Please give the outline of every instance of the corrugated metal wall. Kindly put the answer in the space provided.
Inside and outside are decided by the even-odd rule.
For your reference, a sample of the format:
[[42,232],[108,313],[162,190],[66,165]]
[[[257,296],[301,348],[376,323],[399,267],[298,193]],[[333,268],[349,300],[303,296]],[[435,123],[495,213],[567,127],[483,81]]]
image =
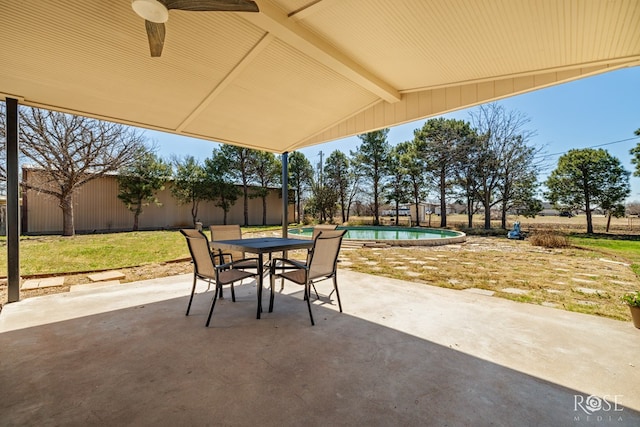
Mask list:
[[[117,197],[118,191],[116,176],[104,176],[90,181],[79,189],[74,198],[74,219],[76,232],[109,231],[131,230],[133,225],[133,215]],[[26,215],[22,232],[28,234],[53,234],[62,232],[62,211],[56,198],[33,190],[27,190],[22,197],[27,202],[23,208],[23,215]],[[154,203],[144,207],[139,219],[139,229],[179,228],[192,226],[191,205],[179,205],[170,192],[170,183],[156,196],[162,205],[157,207]],[[279,189],[273,189],[267,197],[267,225],[281,224],[282,216],[282,201]],[[198,218],[205,226],[223,223],[223,211],[211,202],[200,202],[198,212]],[[262,198],[249,199],[249,225],[262,225]],[[227,224],[244,224],[242,196],[240,197],[227,215]],[[36,172],[28,169],[23,176],[27,177]],[[293,218],[293,206],[289,206],[289,218]]]

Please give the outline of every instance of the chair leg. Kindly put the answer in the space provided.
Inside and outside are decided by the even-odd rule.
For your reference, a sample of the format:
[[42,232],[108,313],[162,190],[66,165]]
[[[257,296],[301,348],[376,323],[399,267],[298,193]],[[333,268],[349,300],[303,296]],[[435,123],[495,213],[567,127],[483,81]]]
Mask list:
[[[232,302],[236,302],[235,296],[234,285],[232,281],[231,286]],[[222,286],[221,287],[222,289]]]
[[334,289],[336,293],[338,301],[339,307],[339,311],[342,312],[342,308],[341,303],[339,292],[338,290],[337,277],[335,274],[333,277],[334,287]]
[[194,273],[194,279],[191,294],[187,309],[186,314],[187,317],[189,315],[190,309],[194,295],[196,286],[196,282],[197,278]]
[[311,309],[310,294],[310,283],[307,282],[305,285],[305,298],[307,302],[308,309],[311,322],[312,326],[315,325],[314,320]]
[[274,298],[275,276],[274,278],[275,269],[272,269],[272,273],[268,276],[270,276],[270,295],[269,312],[273,312]]
[[218,290],[217,288],[220,287],[216,281],[216,292],[214,294],[214,298],[213,298],[210,310],[206,324],[206,327],[210,327],[209,326],[212,316],[213,312],[216,302],[218,295]]
[[316,295],[316,298],[319,299],[319,295],[317,291],[317,288],[315,287],[315,283],[312,282],[311,284],[313,287],[314,291]]

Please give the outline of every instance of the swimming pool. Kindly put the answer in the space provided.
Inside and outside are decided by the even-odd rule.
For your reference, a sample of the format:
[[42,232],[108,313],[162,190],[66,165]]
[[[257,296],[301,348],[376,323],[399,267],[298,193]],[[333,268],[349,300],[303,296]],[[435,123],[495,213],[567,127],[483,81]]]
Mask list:
[[[464,242],[467,239],[465,234],[457,231],[428,228],[416,228],[380,226],[341,226],[337,229],[347,230],[345,237],[346,240],[361,242],[365,244],[372,243],[384,243],[393,246],[412,246],[421,245],[430,246]],[[300,228],[290,229],[289,233],[291,237],[312,237],[313,226]]]

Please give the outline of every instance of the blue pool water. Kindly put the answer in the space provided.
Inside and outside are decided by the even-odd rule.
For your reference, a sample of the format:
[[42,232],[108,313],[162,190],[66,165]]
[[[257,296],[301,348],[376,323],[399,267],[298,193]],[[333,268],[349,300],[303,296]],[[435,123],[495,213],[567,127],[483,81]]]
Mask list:
[[[360,227],[350,226],[345,227],[338,227],[338,229],[347,229],[345,239],[378,241],[387,240],[409,240],[432,239],[441,239],[461,236],[465,235],[455,231],[447,230],[420,228],[386,227],[364,226]],[[289,234],[293,235],[306,236],[311,237],[313,229],[312,227],[289,229]]]

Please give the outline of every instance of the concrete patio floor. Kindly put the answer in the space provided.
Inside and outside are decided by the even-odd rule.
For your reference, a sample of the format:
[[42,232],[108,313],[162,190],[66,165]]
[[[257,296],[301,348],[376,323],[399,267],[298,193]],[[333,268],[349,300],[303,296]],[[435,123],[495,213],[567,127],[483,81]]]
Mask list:
[[187,275],[34,298],[6,305],[0,315],[0,426],[52,425],[202,425],[425,426],[499,425],[510,426],[640,425],[640,331],[628,323],[474,294],[340,270],[339,277],[344,313],[338,313],[335,294],[329,302],[330,281],[318,284],[321,300],[314,300],[315,327],[311,327],[300,287],[287,282],[283,293],[276,295],[275,311],[255,320],[255,282],[237,286],[237,302],[226,299],[217,304],[210,329],[204,326],[212,292],[196,294],[191,316],[184,316],[193,276]]

